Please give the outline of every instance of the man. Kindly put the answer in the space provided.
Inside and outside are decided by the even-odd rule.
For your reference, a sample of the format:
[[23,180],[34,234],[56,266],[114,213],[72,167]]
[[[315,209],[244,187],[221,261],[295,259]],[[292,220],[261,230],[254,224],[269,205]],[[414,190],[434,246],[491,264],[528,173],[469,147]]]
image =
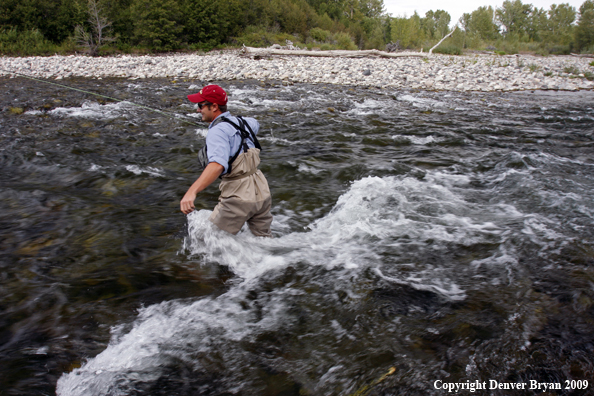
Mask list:
[[271,204],[271,197],[267,181],[262,172],[258,169],[260,148],[256,135],[259,130],[259,123],[253,118],[232,117],[227,110],[227,94],[219,85],[207,85],[198,93],[187,96],[190,101],[198,104],[198,111],[202,116],[202,121],[210,123],[205,146],[199,156],[205,167],[200,176],[187,191],[180,203],[181,211],[187,215],[195,209],[194,202],[197,195],[221,176],[219,203],[215,207],[209,220],[221,229],[235,235],[239,232],[246,221],[252,233],[257,236],[272,236],[270,228],[272,220],[270,212]]

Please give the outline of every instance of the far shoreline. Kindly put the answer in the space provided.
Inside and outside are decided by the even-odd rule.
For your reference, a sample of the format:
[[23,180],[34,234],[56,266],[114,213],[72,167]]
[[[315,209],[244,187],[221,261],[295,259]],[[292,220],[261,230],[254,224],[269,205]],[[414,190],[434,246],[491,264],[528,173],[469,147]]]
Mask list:
[[542,56],[527,54],[505,55],[474,53],[459,55],[448,55],[434,54],[423,57],[379,58],[375,57],[353,58],[342,58],[295,56],[273,56],[256,59],[240,55],[240,50],[220,50],[207,53],[174,53],[150,55],[119,55],[103,57],[92,57],[85,55],[57,55],[42,57],[0,57],[0,77],[9,77],[18,75],[59,81],[71,77],[98,79],[117,77],[133,80],[152,78],[186,79],[206,82],[247,80],[268,81],[279,81],[283,84],[304,83],[379,87],[389,89],[415,89],[436,91],[487,92],[501,92],[543,90],[564,91],[594,90],[594,58],[566,55]]

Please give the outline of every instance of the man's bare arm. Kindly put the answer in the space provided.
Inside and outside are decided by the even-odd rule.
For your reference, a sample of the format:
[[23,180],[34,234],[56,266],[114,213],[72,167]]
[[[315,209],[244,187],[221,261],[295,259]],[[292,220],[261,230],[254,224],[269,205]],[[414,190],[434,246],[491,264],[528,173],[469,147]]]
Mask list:
[[194,202],[198,193],[202,191],[216,180],[224,170],[223,166],[215,162],[209,163],[200,176],[192,185],[185,194],[180,203],[181,211],[185,214],[189,214],[195,209]]

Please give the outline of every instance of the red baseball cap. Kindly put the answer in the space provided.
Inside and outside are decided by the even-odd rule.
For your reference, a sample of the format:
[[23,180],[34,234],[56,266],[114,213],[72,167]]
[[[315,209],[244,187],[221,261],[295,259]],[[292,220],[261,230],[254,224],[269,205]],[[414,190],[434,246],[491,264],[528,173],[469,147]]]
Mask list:
[[222,105],[220,106],[226,105],[228,100],[226,92],[218,85],[208,85],[198,92],[200,93],[192,94],[187,96],[190,101],[194,103],[198,103],[206,101],[215,104]]

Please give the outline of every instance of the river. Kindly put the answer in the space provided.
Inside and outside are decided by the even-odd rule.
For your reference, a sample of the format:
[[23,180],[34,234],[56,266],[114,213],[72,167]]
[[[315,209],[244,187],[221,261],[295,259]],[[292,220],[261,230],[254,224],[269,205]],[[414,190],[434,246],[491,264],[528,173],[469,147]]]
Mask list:
[[[22,78],[2,78],[0,129],[0,338],[1,394],[18,395],[444,395],[443,383],[498,382],[581,384],[594,374],[594,92],[533,91],[510,93],[469,93],[410,91],[300,84],[286,86],[249,81],[220,82],[229,91],[231,112],[259,119],[262,165],[273,195],[273,239],[255,238],[245,228],[235,237],[214,228],[207,219],[219,196],[215,185],[198,196],[195,212],[186,217],[179,210],[179,200],[196,177],[196,155],[207,131],[185,96],[202,87],[198,81],[65,78],[62,84],[127,101],[121,102]],[[557,394],[593,394],[589,389],[560,390]],[[180,116],[168,117],[131,103],[160,109]],[[489,390],[487,394],[511,394],[502,390]]]

